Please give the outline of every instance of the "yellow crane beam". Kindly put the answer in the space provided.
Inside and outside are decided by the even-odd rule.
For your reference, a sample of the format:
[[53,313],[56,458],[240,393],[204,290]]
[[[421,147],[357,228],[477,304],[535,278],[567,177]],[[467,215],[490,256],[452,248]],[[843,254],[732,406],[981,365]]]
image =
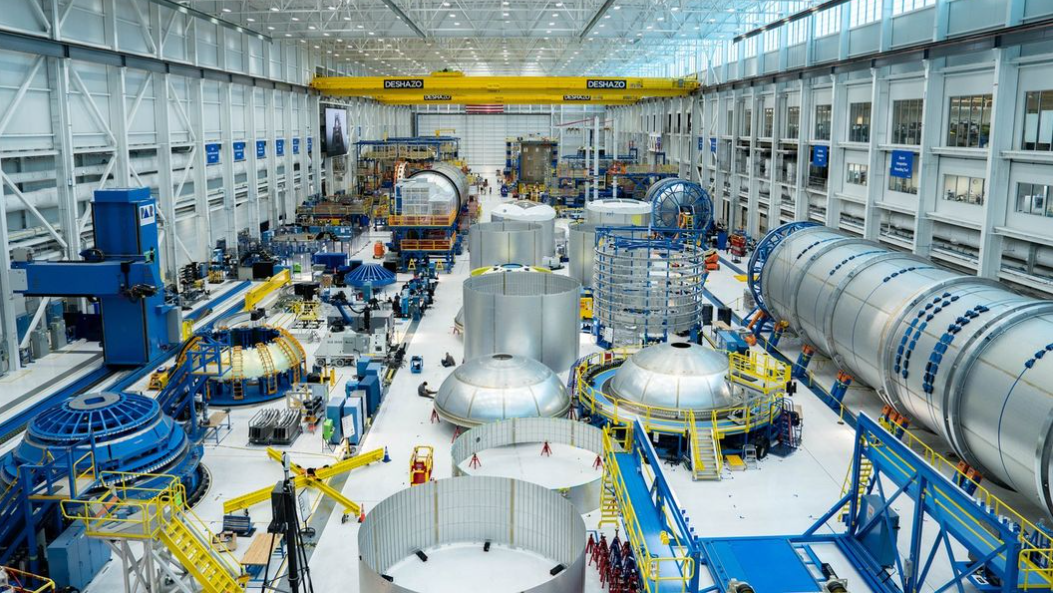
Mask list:
[[459,73],[448,73],[440,72],[425,76],[377,77],[318,77],[312,83],[312,87],[324,94],[344,96],[388,96],[400,93],[411,95],[425,93],[430,94],[495,95],[534,94],[567,95],[611,92],[634,96],[638,98],[660,96],[683,96],[698,88],[698,82],[690,78],[596,77],[559,77],[465,76]]
[[633,105],[641,98],[630,95],[616,95],[596,93],[590,94],[562,94],[544,93],[498,94],[489,95],[472,93],[458,94],[435,94],[419,93],[413,94],[379,94],[374,98],[382,103],[391,105],[462,104],[500,104],[504,105],[523,104],[592,104],[615,105]]
[[291,274],[289,269],[286,269],[273,276],[263,283],[251,289],[245,296],[245,311],[250,311],[265,298],[274,291],[291,282]]

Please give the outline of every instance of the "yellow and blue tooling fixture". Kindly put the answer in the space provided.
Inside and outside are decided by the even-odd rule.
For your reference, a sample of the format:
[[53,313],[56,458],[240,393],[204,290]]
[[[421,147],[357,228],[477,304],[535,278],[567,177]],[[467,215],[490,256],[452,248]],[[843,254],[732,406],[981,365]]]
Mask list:
[[157,205],[148,188],[96,190],[92,207],[93,211],[94,247],[81,252],[84,261],[46,262],[14,262],[11,278],[13,291],[29,296],[97,297],[102,318],[104,359],[107,365],[142,365],[158,357],[180,340],[180,315],[178,307],[166,304],[158,259]]

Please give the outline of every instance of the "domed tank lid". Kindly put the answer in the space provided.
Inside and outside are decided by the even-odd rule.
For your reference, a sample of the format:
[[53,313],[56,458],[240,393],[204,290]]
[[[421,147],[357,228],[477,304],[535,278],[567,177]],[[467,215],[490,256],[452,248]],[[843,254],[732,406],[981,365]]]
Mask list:
[[569,411],[570,399],[562,382],[556,374],[543,364],[530,358],[506,354],[494,354],[475,359],[459,366],[443,383],[435,397],[435,407],[440,416],[455,424],[466,427],[511,418],[538,417],[556,417],[564,415]]
[[653,210],[650,203],[632,199],[613,198],[593,201],[588,203],[586,209],[598,212],[640,213],[638,214],[649,213]]
[[156,400],[141,395],[118,392],[97,392],[82,394],[38,414],[31,422],[28,430],[33,437],[45,442],[80,442],[93,435],[98,438],[129,432],[160,417],[160,409]]
[[690,343],[679,342],[658,344],[638,351],[625,360],[608,385],[612,395],[627,402],[651,406],[680,409],[707,410],[731,407],[739,403],[726,379],[729,368],[727,356],[710,348]]
[[528,200],[519,200],[514,202],[501,204],[494,208],[492,212],[502,218],[526,221],[546,221],[555,219],[556,213],[554,209],[549,205]]

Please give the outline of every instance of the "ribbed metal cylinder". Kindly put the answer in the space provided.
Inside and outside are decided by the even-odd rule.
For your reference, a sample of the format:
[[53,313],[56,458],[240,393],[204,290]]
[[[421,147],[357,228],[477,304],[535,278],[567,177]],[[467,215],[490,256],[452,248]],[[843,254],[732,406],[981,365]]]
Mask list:
[[704,251],[688,242],[652,238],[645,233],[636,232],[626,237],[617,229],[598,240],[593,274],[594,312],[603,341],[611,345],[633,345],[652,340],[661,341],[676,333],[689,330],[699,324],[704,300],[702,289],[705,277]]
[[470,265],[472,270],[487,266],[510,264],[533,265],[541,264],[543,249],[543,237],[541,225],[534,223],[511,221],[473,224],[469,230]]
[[551,206],[529,200],[519,200],[519,201],[498,205],[491,213],[491,221],[495,222],[510,221],[526,222],[540,225],[542,233],[541,238],[542,256],[551,257],[555,255],[555,226],[556,212]]
[[632,199],[605,199],[589,202],[585,207],[585,221],[599,226],[649,226],[651,219],[652,205],[648,202],[644,202]]
[[578,223],[569,226],[567,254],[568,258],[568,270],[569,276],[578,280],[584,287],[591,287],[593,270],[595,259],[595,239],[596,225],[589,223]]
[[358,532],[359,564],[359,591],[363,593],[411,593],[415,590],[400,585],[398,580],[384,577],[395,565],[421,551],[427,552],[444,546],[490,542],[494,545],[527,551],[563,565],[564,569],[543,583],[521,589],[523,593],[580,593],[584,588],[586,527],[576,508],[558,493],[532,483],[506,478],[475,476],[437,480],[400,491],[382,501],[370,510]]
[[459,207],[465,206],[469,198],[468,181],[466,175],[458,168],[447,163],[439,162],[432,164],[431,168],[414,172],[407,178],[421,178],[447,188],[455,192]]
[[1053,302],[1024,297],[995,282],[949,271],[930,261],[824,227],[797,228],[790,235],[777,229],[768,236],[780,238],[767,252],[757,288],[769,313],[776,319],[788,321],[796,332],[860,381],[872,387],[889,404],[947,439],[957,454],[988,477],[1004,484],[1031,498],[1053,515],[1050,475],[1053,454],[1053,356],[1043,357],[1053,349]]
[[580,301],[581,285],[575,279],[550,273],[526,272],[525,273],[480,275],[466,279],[463,285],[464,319],[464,355],[466,360],[497,353],[522,355],[540,361],[558,373],[569,368],[578,358],[580,342]]

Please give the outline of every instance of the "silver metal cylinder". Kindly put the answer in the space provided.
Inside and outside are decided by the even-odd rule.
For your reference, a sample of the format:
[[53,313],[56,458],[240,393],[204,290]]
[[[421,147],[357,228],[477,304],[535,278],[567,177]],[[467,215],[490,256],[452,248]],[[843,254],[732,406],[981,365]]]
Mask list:
[[550,273],[525,272],[510,274],[490,274],[471,277],[465,280],[463,286],[464,318],[464,355],[466,360],[499,353],[520,355],[538,360],[557,373],[569,368],[578,358],[580,342],[580,301],[581,285],[575,279]]
[[398,579],[389,580],[384,577],[392,567],[420,551],[429,552],[440,547],[461,544],[490,544],[534,553],[566,567],[550,579],[536,586],[522,589],[522,593],[580,593],[584,588],[586,527],[576,508],[557,493],[535,484],[514,479],[478,476],[442,479],[400,491],[382,501],[370,510],[358,532],[359,564],[359,591],[363,593],[413,593],[412,589],[400,586]]
[[651,219],[652,205],[648,202],[631,199],[605,199],[588,202],[585,209],[585,221],[599,226],[649,226]]
[[961,458],[991,479],[1011,487],[1053,513],[1050,483],[1053,443],[1053,355],[1043,356],[1053,350],[1053,302],[1024,297],[993,281],[962,275],[937,266],[933,262],[828,228],[816,226],[785,232],[786,226],[769,234],[780,239],[771,247],[757,246],[766,256],[755,290],[773,318],[788,321],[798,334],[858,380],[874,388],[885,402],[943,436]]
[[519,201],[498,205],[491,213],[491,222],[513,221],[533,223],[541,226],[541,236],[542,256],[551,257],[555,256],[555,226],[556,212],[552,207],[545,204],[528,200],[517,200]]
[[591,287],[595,255],[595,239],[596,225],[589,223],[579,223],[569,225],[567,256],[568,254],[568,270],[569,276],[578,280],[585,287]]
[[472,270],[488,266],[508,264],[537,265],[542,263],[543,244],[542,229],[539,224],[526,222],[506,221],[473,224],[469,230],[470,265]]
[[[460,435],[455,441],[451,449],[454,476],[472,475],[461,466],[476,454],[488,450],[512,445],[527,444],[558,443],[593,452],[599,456],[603,455],[603,431],[589,424],[562,418],[519,418],[478,426]],[[576,507],[581,514],[587,514],[599,508],[602,474],[591,481],[559,489],[560,493]]]
[[502,353],[475,358],[459,366],[445,379],[435,396],[434,409],[442,419],[462,427],[470,427],[516,418],[549,417],[564,417],[570,411],[571,401],[566,389],[558,376],[548,367],[535,359]]
[[459,207],[463,206],[469,201],[469,190],[467,177],[460,169],[447,163],[439,162],[432,164],[431,168],[414,172],[407,178],[421,178],[447,188],[455,192]]

